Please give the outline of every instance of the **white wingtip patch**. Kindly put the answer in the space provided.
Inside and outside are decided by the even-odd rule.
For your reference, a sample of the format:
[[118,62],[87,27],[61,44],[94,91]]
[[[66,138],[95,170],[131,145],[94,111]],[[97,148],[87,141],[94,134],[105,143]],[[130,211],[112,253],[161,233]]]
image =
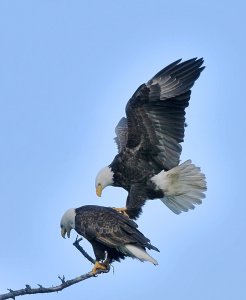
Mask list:
[[128,245],[124,245],[124,252],[125,252],[129,255],[138,259],[141,261],[148,261],[154,264],[154,265],[158,265],[158,262],[152,257],[143,249],[140,248],[136,246],[131,244],[126,244]]

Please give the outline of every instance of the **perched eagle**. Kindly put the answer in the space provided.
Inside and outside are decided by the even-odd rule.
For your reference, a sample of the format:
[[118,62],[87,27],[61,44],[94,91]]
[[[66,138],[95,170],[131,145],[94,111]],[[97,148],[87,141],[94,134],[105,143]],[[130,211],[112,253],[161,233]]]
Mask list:
[[87,239],[92,245],[96,258],[96,262],[92,271],[94,274],[98,270],[107,270],[113,261],[119,261],[127,256],[138,259],[141,261],[148,261],[156,265],[159,263],[147,253],[145,249],[146,248],[155,250],[159,252],[157,248],[150,244],[150,242],[137,228],[137,224],[124,215],[109,207],[105,207],[93,205],[87,205],[77,208],[72,208],[66,211],[61,220],[60,224],[62,237],[65,238],[66,236],[70,237],[71,230],[74,229],[80,235]]
[[116,128],[116,141],[119,153],[115,157],[111,164],[105,167],[97,174],[95,182],[97,196],[101,196],[102,190],[109,185],[123,188],[128,191],[128,195],[125,208],[117,210],[126,212],[133,219],[138,217],[146,200],[159,198],[170,209],[176,214],[193,209],[195,204],[200,204],[205,196],[206,184],[204,173],[189,160],[179,165],[180,157],[182,148],[180,144],[184,139],[185,116],[185,109],[189,104],[192,86],[198,78],[203,69],[203,59],[194,58],[183,62],[177,60],[160,71],[149,81],[138,88],[126,105],[126,116],[121,119]]

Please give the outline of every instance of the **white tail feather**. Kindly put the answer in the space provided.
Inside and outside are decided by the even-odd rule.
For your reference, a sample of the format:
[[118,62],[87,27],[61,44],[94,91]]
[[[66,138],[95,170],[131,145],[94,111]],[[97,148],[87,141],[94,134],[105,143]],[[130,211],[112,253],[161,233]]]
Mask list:
[[127,244],[123,246],[121,246],[119,250],[126,254],[130,256],[138,259],[141,261],[148,261],[154,264],[154,265],[158,265],[158,262],[152,257],[143,249],[137,246],[131,244]]
[[167,207],[177,214],[181,213],[183,211],[187,211],[195,208],[194,204],[201,204],[202,200],[205,196],[204,192],[207,190],[205,176],[202,172],[201,174],[200,168],[192,164],[191,160],[188,160],[183,163],[175,167],[168,171],[162,171],[156,175],[151,178],[157,187],[162,190],[165,196],[161,200]]

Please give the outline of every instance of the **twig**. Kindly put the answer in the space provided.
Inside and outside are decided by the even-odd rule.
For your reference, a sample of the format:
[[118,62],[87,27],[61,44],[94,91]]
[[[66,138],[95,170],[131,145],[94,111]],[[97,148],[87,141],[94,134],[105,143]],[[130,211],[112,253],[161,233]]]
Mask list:
[[85,258],[89,260],[92,264],[95,264],[96,261],[79,245],[81,244],[79,244],[82,239],[80,236],[80,239],[77,235],[75,242],[73,244],[82,254]]

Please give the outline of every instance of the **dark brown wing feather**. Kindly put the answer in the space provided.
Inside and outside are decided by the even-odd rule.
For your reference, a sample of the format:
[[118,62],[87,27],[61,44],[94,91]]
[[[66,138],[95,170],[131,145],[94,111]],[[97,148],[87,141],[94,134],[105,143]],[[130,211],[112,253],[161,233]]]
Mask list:
[[165,68],[158,73],[146,84],[140,86],[128,102],[126,107],[127,123],[128,130],[126,147],[146,153],[158,164],[162,165],[162,168],[167,170],[177,165],[179,162],[180,155],[182,148],[180,144],[183,140],[184,136],[185,118],[185,108],[189,105],[189,101],[191,92],[190,90],[196,80],[199,76],[204,67],[200,67],[203,63],[203,59],[196,59],[196,58],[180,63],[180,59]]
[[128,135],[128,129],[127,120],[124,116],[119,122],[116,127],[115,129],[116,137],[114,139],[117,145],[118,151],[119,152],[121,152],[124,147],[126,146]]
[[151,249],[154,249],[158,251],[158,249],[151,245],[149,240],[137,229],[137,224],[133,221],[111,208],[93,205],[87,205],[76,209],[76,220],[75,229],[77,233],[83,236],[90,241],[94,240],[108,247],[115,248],[127,244],[134,244]]

